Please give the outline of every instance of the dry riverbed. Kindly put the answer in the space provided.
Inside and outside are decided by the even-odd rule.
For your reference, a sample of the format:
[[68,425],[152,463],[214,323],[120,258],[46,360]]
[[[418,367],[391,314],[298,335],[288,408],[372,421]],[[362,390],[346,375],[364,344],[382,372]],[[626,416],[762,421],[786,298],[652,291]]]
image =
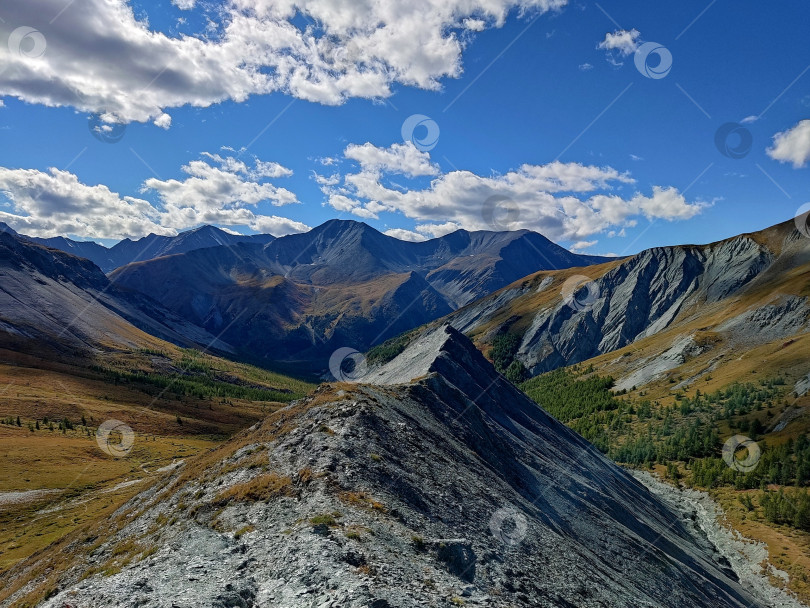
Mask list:
[[728,528],[721,523],[723,512],[707,493],[691,489],[679,489],[644,471],[632,471],[633,475],[652,492],[682,516],[687,528],[713,545],[721,556],[728,562],[744,587],[748,590],[765,606],[772,608],[806,608],[806,604],[802,603],[791,594],[772,585],[769,580],[769,576],[788,581],[788,574],[777,569],[769,562],[767,547],[763,544],[746,538],[736,531]]

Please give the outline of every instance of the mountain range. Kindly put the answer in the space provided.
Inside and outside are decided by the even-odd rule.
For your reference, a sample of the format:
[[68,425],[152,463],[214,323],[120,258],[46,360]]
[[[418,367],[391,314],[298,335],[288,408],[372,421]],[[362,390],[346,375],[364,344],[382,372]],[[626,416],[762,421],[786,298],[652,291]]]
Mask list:
[[[85,321],[88,336],[111,314],[174,343],[215,344],[218,349],[265,362],[298,360],[307,371],[325,370],[330,352],[346,346],[362,351],[391,337],[442,318],[470,336],[486,351],[499,335],[515,336],[513,357],[532,375],[629,349],[605,368],[627,389],[667,377],[688,360],[700,360],[704,376],[734,356],[741,343],[749,350],[787,341],[799,349],[809,316],[803,279],[810,275],[810,241],[789,222],[715,243],[654,248],[627,258],[609,259],[573,255],[533,232],[459,232],[420,243],[398,241],[358,222],[333,220],[307,233],[273,239],[266,243],[242,242],[211,246],[124,265],[105,276],[96,266],[77,257],[38,245],[8,229],[0,233],[4,254],[2,291],[8,301],[0,309],[4,330],[17,337],[38,333],[65,336]],[[182,234],[163,248],[184,248],[222,235],[202,229]],[[100,316],[84,321],[79,314],[82,306],[93,306]],[[797,383],[806,371],[797,363]]]
[[681,378],[669,388],[681,389],[731,366],[751,368],[753,373],[783,373],[798,383],[810,370],[802,355],[807,346],[810,312],[808,285],[810,277],[810,240],[789,221],[759,232],[742,235],[711,244],[653,248],[626,259],[575,270],[536,273],[449,315],[448,320],[457,328],[473,337],[484,350],[499,336],[514,335],[514,357],[532,375],[586,361],[599,365],[601,371],[616,378],[618,389],[648,388],[649,383],[669,383],[669,378]]
[[[228,425],[245,429],[228,441],[159,471],[106,516],[8,570],[13,585],[0,594],[0,607],[11,606],[30,593],[32,605],[143,606],[346,606],[390,608],[431,605],[528,606],[795,606],[792,600],[765,600],[719,555],[716,539],[674,510],[546,410],[563,413],[572,396],[563,386],[533,393],[526,386],[558,370],[606,388],[573,396],[579,413],[565,421],[605,450],[707,436],[695,454],[724,473],[718,442],[757,419],[768,464],[807,429],[810,392],[810,241],[791,222],[710,244],[657,247],[623,259],[576,256],[532,232],[459,232],[421,243],[400,242],[358,222],[332,221],[303,234],[259,242],[218,244],[126,264],[106,274],[91,261],[0,229],[0,354],[35,353],[41,359],[98,365],[115,357],[117,368],[102,370],[117,384],[121,378],[163,387],[148,403],[149,417],[170,421],[171,408],[200,417],[199,429],[215,430],[211,422],[229,413]],[[339,347],[363,351],[374,345],[358,383],[334,382],[289,405],[252,404],[268,417],[253,426],[256,410],[235,415],[229,394],[293,398],[283,382],[241,364],[238,373],[198,357],[201,350],[271,365],[295,362],[297,373],[323,373]],[[748,493],[725,505],[784,555],[801,539],[766,526]],[[807,590],[788,561],[783,579],[801,593]],[[146,409],[118,410],[139,431]],[[488,359],[528,391],[534,402],[494,369]],[[106,404],[110,385],[92,388],[95,399]],[[20,440],[40,439],[33,418]],[[693,453],[675,452],[676,457],[689,468]],[[187,392],[165,394],[180,378]],[[647,451],[638,462],[654,466],[655,453]],[[86,410],[71,403],[74,418]]]
[[[37,237],[24,237],[28,240],[90,260],[106,273],[126,264],[168,255],[183,253],[196,249],[217,246],[229,246],[239,243],[255,243],[262,244],[272,241],[275,237],[266,234],[248,235],[233,234],[213,226],[205,225],[198,228],[180,233],[176,236],[166,236],[153,234],[134,240],[126,238],[109,248],[92,241],[77,241],[61,236],[45,238]],[[7,226],[3,224],[0,231],[15,232]]]
[[[265,362],[292,361],[301,362],[305,371],[325,369],[327,356],[337,348],[348,345],[361,350],[451,312],[460,304],[492,291],[538,268],[561,268],[598,262],[605,258],[575,255],[533,232],[459,232],[420,243],[405,242],[382,234],[360,222],[333,220],[307,233],[277,238],[262,234],[244,238],[207,226],[172,237],[151,235],[137,241],[126,240],[109,249],[92,242],[78,242],[62,238],[40,239],[22,236],[5,226],[2,233],[22,243],[38,244],[75,255],[78,267],[88,268],[77,259],[84,254],[102,270],[130,259],[136,259],[109,272],[110,287],[100,271],[95,276],[95,289],[114,294],[119,300],[151,302],[159,324],[164,317],[203,328],[189,339],[198,340],[204,335],[225,352],[237,351],[241,357]],[[70,281],[70,272],[61,277]]]

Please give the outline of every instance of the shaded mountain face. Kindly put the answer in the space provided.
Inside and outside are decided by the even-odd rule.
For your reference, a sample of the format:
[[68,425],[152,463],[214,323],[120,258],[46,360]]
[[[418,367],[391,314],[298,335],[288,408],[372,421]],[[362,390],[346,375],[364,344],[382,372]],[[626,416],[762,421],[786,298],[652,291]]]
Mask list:
[[163,256],[187,252],[196,249],[219,246],[230,246],[240,243],[266,244],[275,238],[271,235],[233,235],[213,226],[208,225],[181,233],[174,237],[151,234],[135,241],[126,239],[109,248],[91,241],[75,241],[62,237],[43,238],[35,237],[26,237],[35,242],[91,260],[106,273],[132,262],[147,260]]
[[[603,363],[612,362],[601,370],[619,379],[617,387],[630,389],[668,376],[692,359],[699,378],[757,348],[775,344],[778,357],[785,356],[784,364],[795,368],[796,353],[782,350],[781,345],[790,339],[797,342],[793,348],[804,348],[797,341],[807,333],[810,316],[806,289],[810,268],[810,240],[796,231],[792,221],[757,233],[743,235],[708,245],[652,248],[628,259],[574,271],[535,274],[451,315],[448,321],[483,344],[491,344],[499,333],[511,333],[518,337],[515,356],[533,375],[556,368],[596,358]],[[571,284],[582,284],[582,288],[571,294]],[[621,357],[608,355],[621,350]]]
[[332,220],[307,233],[282,237],[262,246],[248,243],[191,251],[183,255],[165,257],[116,269],[109,277],[119,286],[150,295],[174,312],[216,334],[223,331],[223,340],[239,345],[245,355],[259,359],[303,361],[313,369],[325,369],[330,352],[345,345],[362,351],[392,336],[450,313],[457,305],[483,295],[535,269],[569,267],[603,260],[572,254],[533,232],[460,232],[421,243],[404,242],[385,235],[360,222]]
[[56,593],[42,605],[53,608],[65,605],[134,607],[183,606],[373,607],[404,608],[440,605],[561,608],[577,606],[728,608],[761,606],[737,584],[729,570],[714,561],[710,545],[685,529],[678,517],[633,478],[600,455],[588,442],[557,422],[500,376],[464,336],[443,326],[364,379],[369,383],[324,385],[315,394],[280,411],[204,457],[184,463],[156,486],[133,499],[101,530],[81,533],[99,536],[92,552],[78,551]]
[[524,230],[504,233],[482,231],[458,234],[457,252],[450,257],[440,248],[439,252],[450,258],[428,273],[427,280],[433,285],[457,308],[495,291],[538,270],[548,270],[587,266],[606,262],[610,258],[574,254],[550,241],[540,234]]
[[265,252],[274,272],[286,275],[295,280],[319,284],[360,281],[387,273],[418,272],[455,308],[480,297],[540,269],[558,269],[604,262],[607,258],[574,254],[555,244],[539,234],[528,231],[498,232],[481,231],[471,232],[460,230],[445,236],[422,242],[406,242],[387,236],[360,222],[340,220],[331,220],[307,233],[283,237],[267,245]]
[[153,335],[185,346],[211,345],[223,351],[232,349],[206,332],[162,307],[155,301],[141,294],[125,293],[111,284],[106,276],[91,261],[35,244],[10,232],[0,232],[0,334],[3,348],[18,349],[43,354],[44,349],[70,354],[84,353],[102,348],[130,348],[148,346]]

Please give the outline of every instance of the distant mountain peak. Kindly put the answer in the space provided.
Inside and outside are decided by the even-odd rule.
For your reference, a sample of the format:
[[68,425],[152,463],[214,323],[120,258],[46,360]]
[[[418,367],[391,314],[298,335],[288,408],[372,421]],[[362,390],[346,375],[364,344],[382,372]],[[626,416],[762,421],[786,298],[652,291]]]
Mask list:
[[135,240],[126,238],[109,248],[92,241],[76,241],[61,236],[49,238],[30,238],[35,242],[89,259],[106,273],[133,262],[139,262],[174,254],[185,253],[198,249],[221,246],[232,246],[238,243],[255,243],[263,245],[275,239],[272,235],[259,234],[253,235],[233,234],[213,225],[207,224],[180,233],[174,236],[160,235],[153,233]]
[[185,234],[189,234],[193,233],[200,234],[210,233],[219,234],[232,234],[216,226],[209,224],[205,224],[200,226],[193,228],[189,230],[180,232],[178,236]]
[[0,222],[0,232],[8,233],[13,235],[18,237],[18,233],[7,224],[3,222]]
[[373,233],[383,235],[378,230],[363,222],[349,219],[339,219],[335,218],[327,221],[312,229],[310,233],[314,234],[335,232],[348,234],[349,233]]

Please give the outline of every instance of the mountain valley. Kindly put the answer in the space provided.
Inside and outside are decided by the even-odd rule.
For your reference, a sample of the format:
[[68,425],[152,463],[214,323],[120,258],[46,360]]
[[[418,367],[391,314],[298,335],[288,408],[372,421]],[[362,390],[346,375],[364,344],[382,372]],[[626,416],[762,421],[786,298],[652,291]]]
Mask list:
[[806,41],[810,2],[751,3],[536,0],[224,0],[11,0],[0,5],[0,571],[0,608],[810,608],[810,49]]
[[[780,488],[801,492],[807,416],[807,283],[810,243],[788,223],[706,246],[663,247],[590,265],[534,272],[487,294],[511,276],[497,261],[526,234],[468,233],[397,250],[385,236],[355,222],[332,222],[306,236],[201,248],[126,265],[105,276],[93,263],[3,232],[3,373],[17,397],[3,402],[1,435],[25,463],[51,449],[83,457],[102,418],[121,420],[134,429],[136,451],[122,459],[97,454],[68,478],[30,478],[23,488],[13,475],[0,482],[0,536],[15,540],[1,556],[0,575],[14,581],[0,596],[0,605],[106,605],[123,588],[133,607],[171,594],[179,605],[381,606],[442,605],[570,605],[749,606],[773,602],[728,567],[701,531],[604,457],[710,492],[736,529],[763,543],[783,586],[807,599],[808,534],[767,510]],[[749,433],[763,447],[763,468],[741,474],[722,461],[721,443],[734,434]],[[241,361],[260,360],[309,378],[329,367],[343,382],[315,386]],[[367,352],[367,370],[332,369],[328,354],[344,346]],[[106,501],[93,517],[78,515],[85,500]],[[46,512],[58,512],[75,523],[54,527]],[[68,387],[67,398],[52,391],[53,386]],[[619,515],[632,502],[634,515]],[[712,582],[696,589],[694,578]]]
[[[367,385],[325,384],[311,396],[271,416],[204,457],[186,465],[127,503],[91,533],[96,543],[77,536],[59,552],[43,557],[47,565],[72,554],[71,566],[42,605],[56,607],[64,604],[142,606],[170,596],[174,605],[377,606],[425,606],[447,601],[460,605],[525,606],[760,606],[737,582],[726,564],[716,561],[709,546],[687,530],[649,491],[567,428],[556,422],[498,374],[465,337],[449,327],[439,327],[371,376]],[[24,591],[41,594],[56,583],[47,567]],[[83,542],[93,542],[86,559],[76,553]]]

